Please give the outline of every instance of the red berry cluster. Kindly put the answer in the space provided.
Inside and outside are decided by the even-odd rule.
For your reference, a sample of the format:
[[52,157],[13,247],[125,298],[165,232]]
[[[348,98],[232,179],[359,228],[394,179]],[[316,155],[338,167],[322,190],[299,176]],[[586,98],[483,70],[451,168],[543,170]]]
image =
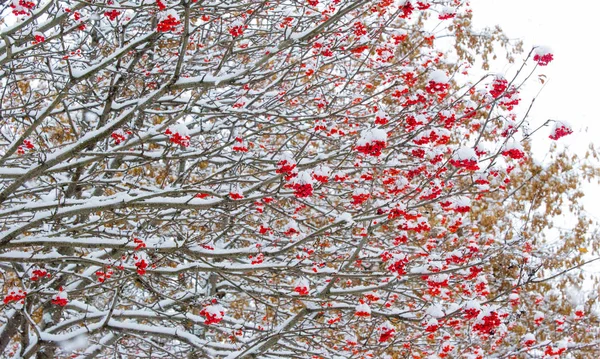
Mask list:
[[395,332],[396,331],[392,328],[383,328],[382,327],[381,332],[379,339],[379,342],[385,342],[392,338],[394,336]]
[[417,8],[422,11],[429,9],[431,6],[431,4],[427,2],[419,1],[417,1]]
[[276,173],[279,173],[289,175],[293,175],[293,172],[296,167],[296,164],[288,162],[288,161],[284,159],[278,162],[277,165],[279,167],[276,171]]
[[450,88],[450,84],[446,83],[441,83],[433,81],[429,81],[428,85],[424,88],[429,94],[433,94],[437,92],[442,93],[446,91]]
[[58,294],[57,294],[52,298],[51,303],[62,307],[66,306],[68,304],[68,300],[61,290],[61,292]]
[[173,133],[170,129],[167,129],[164,134],[170,136],[170,141],[183,147],[189,147],[190,143],[190,136],[183,136],[177,132]]
[[499,105],[503,106],[507,108],[507,110],[512,111],[514,107],[518,105],[520,101],[520,100],[519,96],[518,98],[519,92],[513,87],[506,92],[503,100],[499,102]]
[[289,236],[291,236],[296,235],[300,233],[297,229],[293,227],[289,227],[284,233],[284,235]]
[[264,255],[263,253],[259,253],[255,258],[253,255],[250,255],[249,257],[251,260],[251,264],[254,265],[263,263],[264,259]]
[[398,274],[399,275],[403,275],[407,273],[405,269],[405,268],[408,263],[408,258],[398,260],[391,264],[387,269]]
[[362,36],[367,34],[367,29],[365,25],[361,22],[357,22],[353,24],[354,29],[353,31],[356,36]]
[[36,44],[41,43],[45,41],[45,37],[42,35],[36,34],[38,35],[34,35],[34,41],[31,43],[35,45]]
[[399,16],[402,18],[407,18],[411,15],[414,10],[414,7],[410,1],[406,1],[404,5],[401,6],[399,10],[403,11],[402,12],[402,15]]
[[557,140],[565,136],[572,134],[573,132],[571,129],[565,126],[559,126],[561,127],[557,127],[549,137],[550,139]]
[[46,270],[42,269],[36,269],[32,271],[32,273],[31,278],[30,276],[31,281],[36,281],[45,278],[51,278],[51,276]]
[[454,159],[450,159],[449,163],[456,167],[463,168],[468,170],[475,171],[479,169],[478,163],[476,160],[470,159],[464,159],[460,160]]
[[134,255],[135,265],[137,268],[137,272],[139,275],[143,275],[146,273],[146,269],[148,266],[148,265],[147,261],[143,258]]
[[492,311],[489,315],[485,316],[478,322],[473,325],[473,330],[480,333],[482,335],[488,335],[492,332],[499,326],[501,325],[501,321],[497,312]]
[[4,304],[7,304],[13,301],[18,302],[19,302],[24,305],[24,300],[27,294],[27,292],[26,292],[21,289],[12,289],[12,290],[8,292],[7,296],[3,299]]
[[468,309],[464,309],[464,318],[465,320],[476,319],[479,314],[480,312],[481,311],[475,308],[466,308]]
[[114,21],[120,14],[121,12],[115,9],[112,10],[104,12],[104,15],[109,18],[110,21]]
[[382,152],[382,150],[386,148],[386,142],[384,141],[373,141],[373,142],[365,144],[365,145],[358,146],[357,145],[356,150],[366,155],[375,156],[380,156]]
[[303,286],[298,286],[293,290],[296,292],[301,296],[305,296],[309,294],[309,291],[307,287]]
[[313,188],[312,184],[308,183],[300,184],[302,183],[294,183],[292,187],[294,190],[294,195],[298,198],[303,198],[310,197],[313,193]]
[[566,351],[566,348],[562,347],[555,350],[554,349],[553,347],[549,346],[547,346],[544,352],[545,355],[550,356],[559,356],[564,352]]
[[242,35],[243,35],[244,30],[244,26],[242,25],[237,25],[229,28],[229,32],[232,36],[233,37],[238,37]]
[[539,66],[545,66],[549,64],[553,59],[553,54],[548,53],[543,55],[536,54],[533,59],[537,62]]
[[329,177],[325,175],[317,174],[313,174],[313,178],[317,181],[321,183],[328,183],[328,181]]
[[370,194],[368,193],[364,193],[360,194],[355,194],[352,196],[353,202],[352,200],[352,204],[356,206],[360,205],[366,201],[370,198]]
[[453,114],[448,115],[443,112],[442,111],[439,115],[439,119],[444,123],[444,126],[445,128],[450,130],[454,126],[456,121],[456,117],[455,114],[451,113]]
[[235,141],[240,144],[239,145],[235,145],[232,147],[233,151],[240,152],[248,152],[248,147],[244,144],[244,140],[241,138],[236,136]]
[[127,140],[127,135],[131,135],[133,133],[130,131],[124,132],[119,130],[112,133],[111,136],[113,138],[115,146],[116,145],[118,145],[123,142]]
[[136,250],[136,251],[146,247],[146,245],[143,240],[142,240],[138,238],[134,238],[134,244],[136,244],[136,247],[133,249]]
[[241,194],[236,192],[230,192],[229,195],[232,200],[239,200],[244,198],[245,197]]
[[525,155],[523,151],[517,148],[512,148],[510,149],[504,150],[502,153],[503,156],[507,156],[513,159],[521,159],[525,157]]
[[13,3],[9,6],[13,9],[12,11],[14,15],[29,15],[31,11],[28,11],[32,9],[36,6],[33,2],[24,0],[19,0],[17,4],[15,4],[14,0]]
[[359,302],[360,304],[356,307],[355,316],[360,317],[369,317],[371,316],[371,312],[369,306],[365,304],[364,300],[360,299]]
[[490,95],[491,93],[492,97],[497,98],[501,96],[506,90],[508,86],[508,82],[506,79],[502,78],[497,78],[493,81],[492,85],[492,89],[490,91]]
[[23,145],[20,145],[17,150],[17,152],[20,156],[21,155],[25,154],[25,149],[27,149],[31,150],[35,148],[34,144],[29,140],[28,141],[27,139],[23,141]]
[[270,227],[266,227],[262,225],[260,225],[259,229],[259,233],[263,235],[268,234],[266,233],[272,232],[272,229]]
[[110,268],[105,271],[96,271],[95,274],[97,277],[99,282],[102,283],[107,279],[110,279],[114,272]]
[[448,143],[450,139],[447,135],[443,134],[440,136],[436,131],[432,130],[428,135],[421,135],[412,142],[418,145],[422,145],[430,143],[434,143],[440,145],[442,145]]
[[167,32],[175,30],[176,27],[182,23],[172,15],[168,15],[167,17],[158,23],[157,27],[157,31],[160,32]]
[[[224,315],[224,311],[220,305],[209,305],[201,310],[199,314],[207,319],[203,322],[207,325],[213,324],[217,324],[223,320]],[[216,300],[213,300],[213,303],[216,303]]]
[[440,14],[438,17],[438,19],[443,20],[454,18],[457,15],[454,13],[443,13],[445,14]]
[[388,118],[384,115],[376,115],[375,122],[375,124],[382,125],[384,125],[388,123]]
[[436,332],[439,328],[440,327],[436,320],[434,323],[433,321],[428,323],[425,329],[426,332],[432,333]]

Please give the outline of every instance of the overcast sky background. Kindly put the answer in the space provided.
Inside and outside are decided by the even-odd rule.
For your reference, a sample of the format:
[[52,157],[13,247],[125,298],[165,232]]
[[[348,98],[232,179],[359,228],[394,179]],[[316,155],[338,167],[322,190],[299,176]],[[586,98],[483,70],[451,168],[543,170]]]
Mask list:
[[[498,24],[510,38],[523,40],[526,52],[534,45],[549,46],[553,51],[555,60],[546,67],[538,68],[538,72],[548,76],[548,82],[540,92],[541,85],[535,78],[528,84],[522,93],[521,111],[525,111],[532,97],[539,93],[529,119],[533,126],[542,124],[548,119],[570,122],[575,133],[558,141],[559,145],[568,147],[569,151],[583,156],[591,142],[600,150],[600,128],[598,107],[600,103],[600,73],[596,67],[600,59],[600,47],[597,43],[600,33],[598,26],[598,14],[600,14],[600,0],[580,0],[576,2],[553,0],[470,0],[473,11],[473,23],[477,29]],[[586,195],[584,202],[585,208],[591,217],[600,220],[600,186],[595,183],[584,187]],[[542,160],[551,142],[548,137],[551,128],[546,128],[534,135],[533,148],[537,158]],[[517,64],[489,69],[494,72],[508,72],[516,70]],[[600,274],[600,265],[594,265],[586,269]]]

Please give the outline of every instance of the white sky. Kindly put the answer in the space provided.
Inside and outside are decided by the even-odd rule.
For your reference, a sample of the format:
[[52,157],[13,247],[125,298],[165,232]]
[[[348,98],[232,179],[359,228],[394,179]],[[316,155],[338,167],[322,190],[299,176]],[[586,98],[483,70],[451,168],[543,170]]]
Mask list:
[[[529,119],[533,126],[542,124],[548,119],[567,121],[571,124],[575,133],[559,140],[560,144],[568,147],[571,152],[583,156],[591,142],[600,150],[600,141],[598,137],[600,129],[598,105],[600,101],[600,72],[595,69],[600,59],[600,47],[597,43],[600,32],[598,25],[600,10],[600,0],[580,0],[575,2],[560,0],[470,0],[475,28],[498,24],[510,38],[523,39],[527,53],[534,45],[549,46],[553,51],[555,60],[546,67],[538,68],[538,72],[547,75],[549,80],[536,100]],[[600,220],[600,188],[597,183],[584,186],[586,195],[584,202],[585,207],[591,217]],[[536,132],[533,143],[536,156],[542,158],[551,141],[548,137],[550,128]],[[537,80],[532,78],[532,82],[522,93],[522,111],[529,104],[528,100],[537,94],[541,86]],[[495,72],[506,72],[512,68],[489,68]]]
[[[526,52],[534,45],[549,46],[555,54],[554,59],[547,67],[538,68],[538,72],[548,76],[549,81],[540,94],[532,111],[531,122],[542,123],[547,119],[566,120],[574,127],[576,134],[561,140],[578,154],[584,152],[588,144],[595,139],[595,135],[600,129],[597,119],[596,102],[600,100],[597,88],[600,84],[600,72],[593,70],[600,59],[600,47],[595,44],[600,33],[597,24],[600,11],[600,0],[578,0],[576,4],[560,0],[470,0],[474,17],[474,25],[479,28],[499,24],[510,38],[520,39],[524,40]],[[535,95],[540,87],[535,79],[529,94],[524,93],[524,99]],[[579,134],[588,127],[588,134]],[[548,130],[540,134],[547,138]],[[490,70],[507,71],[503,68]]]

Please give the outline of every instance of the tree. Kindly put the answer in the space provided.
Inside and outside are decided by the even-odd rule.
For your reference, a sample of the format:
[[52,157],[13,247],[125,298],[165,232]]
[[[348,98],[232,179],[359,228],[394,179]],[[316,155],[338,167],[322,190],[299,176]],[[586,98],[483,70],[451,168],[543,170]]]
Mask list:
[[[546,316],[567,315],[563,330],[572,340],[546,333],[554,324],[530,311],[539,295],[550,288],[553,275],[583,264],[580,249],[589,247],[588,226],[583,218],[575,235],[565,234],[552,252],[536,234],[550,227],[560,208],[544,206],[564,198],[577,208],[577,186],[583,177],[556,171],[573,165],[563,154],[546,170],[531,162],[526,120],[515,115],[520,85],[554,57],[546,48],[534,48],[513,78],[488,75],[474,82],[467,71],[480,56],[485,62],[498,44],[507,48],[509,62],[520,49],[497,30],[473,31],[468,7],[458,1],[160,1],[34,2],[15,0],[3,8],[0,54],[2,90],[0,161],[0,259],[4,292],[0,348],[8,357],[75,358],[141,357],[156,358],[416,358],[561,356],[564,352],[591,358],[598,347],[596,319],[587,303],[578,311],[546,305]],[[566,123],[555,122],[551,135],[555,140],[572,132]],[[582,165],[586,178],[595,178],[597,170]],[[564,191],[551,192],[544,183],[564,185]],[[555,291],[559,297],[567,291],[562,281]]]

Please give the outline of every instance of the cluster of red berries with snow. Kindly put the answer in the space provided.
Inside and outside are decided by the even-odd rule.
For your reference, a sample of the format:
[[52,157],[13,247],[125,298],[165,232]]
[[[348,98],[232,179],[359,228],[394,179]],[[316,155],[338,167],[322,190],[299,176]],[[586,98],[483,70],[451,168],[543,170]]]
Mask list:
[[375,124],[380,125],[386,125],[389,121],[389,117],[384,111],[380,110],[376,113],[375,118]]
[[[415,10],[415,6],[413,4],[411,0],[405,0],[400,2],[399,8],[403,13],[399,16],[402,18],[409,18]],[[432,4],[431,5],[431,0],[421,0],[416,2],[417,8],[419,10],[424,11],[430,8]],[[437,17],[442,20],[445,19],[447,15],[452,11],[442,11],[443,15],[441,14]]]
[[259,253],[255,256],[253,255],[249,255],[249,259],[251,259],[251,264],[254,265],[260,264],[264,262],[264,255],[263,253]]
[[220,323],[223,319],[225,314],[225,308],[221,305],[216,302],[214,299],[212,304],[208,305],[201,310],[199,314],[205,317],[204,323],[207,325],[216,324]]
[[331,174],[331,170],[328,166],[320,165],[313,171],[312,176],[315,181],[322,183],[327,183],[329,182],[329,178]]
[[313,192],[313,187],[314,181],[311,175],[308,171],[304,171],[299,173],[296,177],[294,177],[288,186],[294,190],[294,195],[298,198],[304,198],[312,196]]
[[44,35],[40,32],[35,31],[33,35],[34,35],[34,41],[32,41],[32,44],[37,44],[45,42],[46,39]]
[[289,237],[292,236],[298,235],[300,232],[298,225],[295,221],[290,221],[282,228],[283,230],[283,234]]
[[12,302],[16,302],[16,303],[21,305],[24,304],[24,300],[28,293],[19,288],[15,287],[14,287],[10,289],[9,288],[7,295],[4,297],[3,302],[4,304],[8,304]]
[[564,122],[555,121],[549,137],[550,139],[557,140],[573,133],[572,129],[568,123]]
[[141,239],[137,238],[133,238],[133,241],[136,246],[134,249],[136,251],[137,251],[143,248],[146,248],[146,246],[145,242]]
[[67,292],[66,292],[61,288],[60,288],[58,293],[52,297],[51,302],[52,304],[63,307],[67,305],[68,303],[68,297]]
[[230,191],[229,195],[230,199],[235,200],[240,200],[244,198],[243,192],[238,188],[237,188],[234,190]]
[[388,266],[388,270],[400,276],[407,274],[406,267],[411,259],[404,254],[395,254],[393,255],[385,251],[384,254],[388,254],[386,256],[382,255],[382,261],[385,262],[392,258],[391,264]]
[[558,358],[559,357],[568,349],[569,345],[568,341],[566,340],[560,340],[562,341],[558,341],[555,345],[547,345],[544,351],[544,355],[552,358],[554,357]]
[[30,140],[26,139],[23,141],[23,145],[18,146],[17,151],[18,154],[21,155],[25,154],[27,152],[24,150],[32,150],[36,147],[35,146]]
[[236,137],[235,140],[236,144],[232,147],[232,150],[236,152],[247,152],[249,151],[249,147],[245,140],[240,137]]
[[477,333],[482,336],[486,336],[494,334],[494,332],[502,323],[499,315],[497,311],[492,308],[486,308],[486,310],[481,312],[478,316],[473,326],[473,330]]
[[532,333],[528,333],[524,335],[523,336],[521,340],[522,344],[522,345],[526,347],[530,347],[536,344],[536,342],[537,342],[534,334]]
[[181,146],[182,147],[190,147],[190,137],[188,134],[188,130],[186,126],[182,124],[178,124],[180,125],[171,126],[165,130],[165,135],[169,136],[169,140],[173,143]]
[[51,274],[49,273],[44,269],[33,269],[31,272],[30,276],[30,280],[33,281],[38,281],[45,278],[51,278]]
[[121,13],[119,10],[113,9],[112,10],[108,10],[104,12],[104,14],[110,21],[114,21]]
[[280,174],[284,174],[286,176],[286,180],[289,180],[297,175],[297,171],[296,169],[297,163],[290,154],[285,153],[281,157],[277,163],[277,167],[276,173]]
[[549,64],[554,58],[552,52],[548,47],[539,46],[535,48],[533,60],[537,62],[539,66],[545,66]]
[[366,201],[371,197],[370,193],[365,189],[361,188],[356,188],[358,189],[355,189],[352,195],[352,203],[354,206],[358,206],[362,204]]
[[425,89],[429,94],[442,93],[446,92],[450,87],[449,80],[445,72],[440,70],[436,70],[429,74],[429,81]]
[[379,156],[382,154],[382,150],[386,148],[387,144],[387,134],[383,129],[373,128],[375,129],[364,130],[361,134],[361,136],[357,143],[356,150],[366,155],[371,156]]
[[523,159],[525,156],[524,150],[522,146],[519,142],[512,140],[506,143],[502,151],[502,155],[505,156],[509,157],[513,159]]
[[395,336],[396,330],[394,326],[388,321],[387,321],[380,325],[377,329],[380,335],[378,340],[380,343],[385,342],[389,340]]
[[305,296],[309,294],[309,281],[304,278],[302,278],[297,281],[294,288],[294,292],[301,296]]
[[179,16],[174,10],[170,10],[159,13],[159,21],[157,25],[157,32],[169,32],[176,31],[181,23]]
[[365,301],[361,299],[355,309],[355,316],[360,317],[370,317],[371,315],[371,309],[369,305],[365,303]]
[[490,90],[490,94],[491,94],[493,98],[497,98],[501,96],[507,90],[508,86],[508,81],[501,75],[496,75],[492,83],[492,89]]
[[111,278],[114,273],[114,272],[111,268],[107,268],[106,271],[100,270],[95,272],[98,282],[102,283],[106,280]]
[[478,161],[478,157],[474,149],[470,148],[461,148],[455,152],[449,162],[454,166],[460,168],[468,170],[473,171],[479,170]]
[[23,0],[12,0],[10,6],[12,9],[12,13],[15,15],[31,15],[31,10],[35,8],[35,3],[31,1]]
[[455,17],[456,16],[456,12],[455,9],[448,7],[443,7],[438,16],[438,19],[443,20],[451,19]]
[[111,137],[114,141],[114,145],[118,145],[126,141],[128,137],[132,134],[132,131],[125,131],[120,129],[115,131],[111,134]]
[[230,25],[228,30],[231,36],[235,38],[243,35],[244,31],[244,29],[248,26],[241,22],[243,21],[237,20],[230,24]]
[[[448,207],[454,211],[454,212],[463,214],[469,212],[471,208],[471,201],[468,197],[462,196],[458,196],[458,197],[451,199],[452,204]],[[443,207],[443,202],[442,205]]]
[[355,346],[358,344],[358,340],[356,336],[357,335],[351,334],[353,333],[349,333],[344,336],[344,340],[347,345],[351,347]]
[[133,255],[134,263],[137,269],[137,274],[142,275],[146,274],[146,268],[147,270],[149,264],[145,254],[143,253],[140,253]]

